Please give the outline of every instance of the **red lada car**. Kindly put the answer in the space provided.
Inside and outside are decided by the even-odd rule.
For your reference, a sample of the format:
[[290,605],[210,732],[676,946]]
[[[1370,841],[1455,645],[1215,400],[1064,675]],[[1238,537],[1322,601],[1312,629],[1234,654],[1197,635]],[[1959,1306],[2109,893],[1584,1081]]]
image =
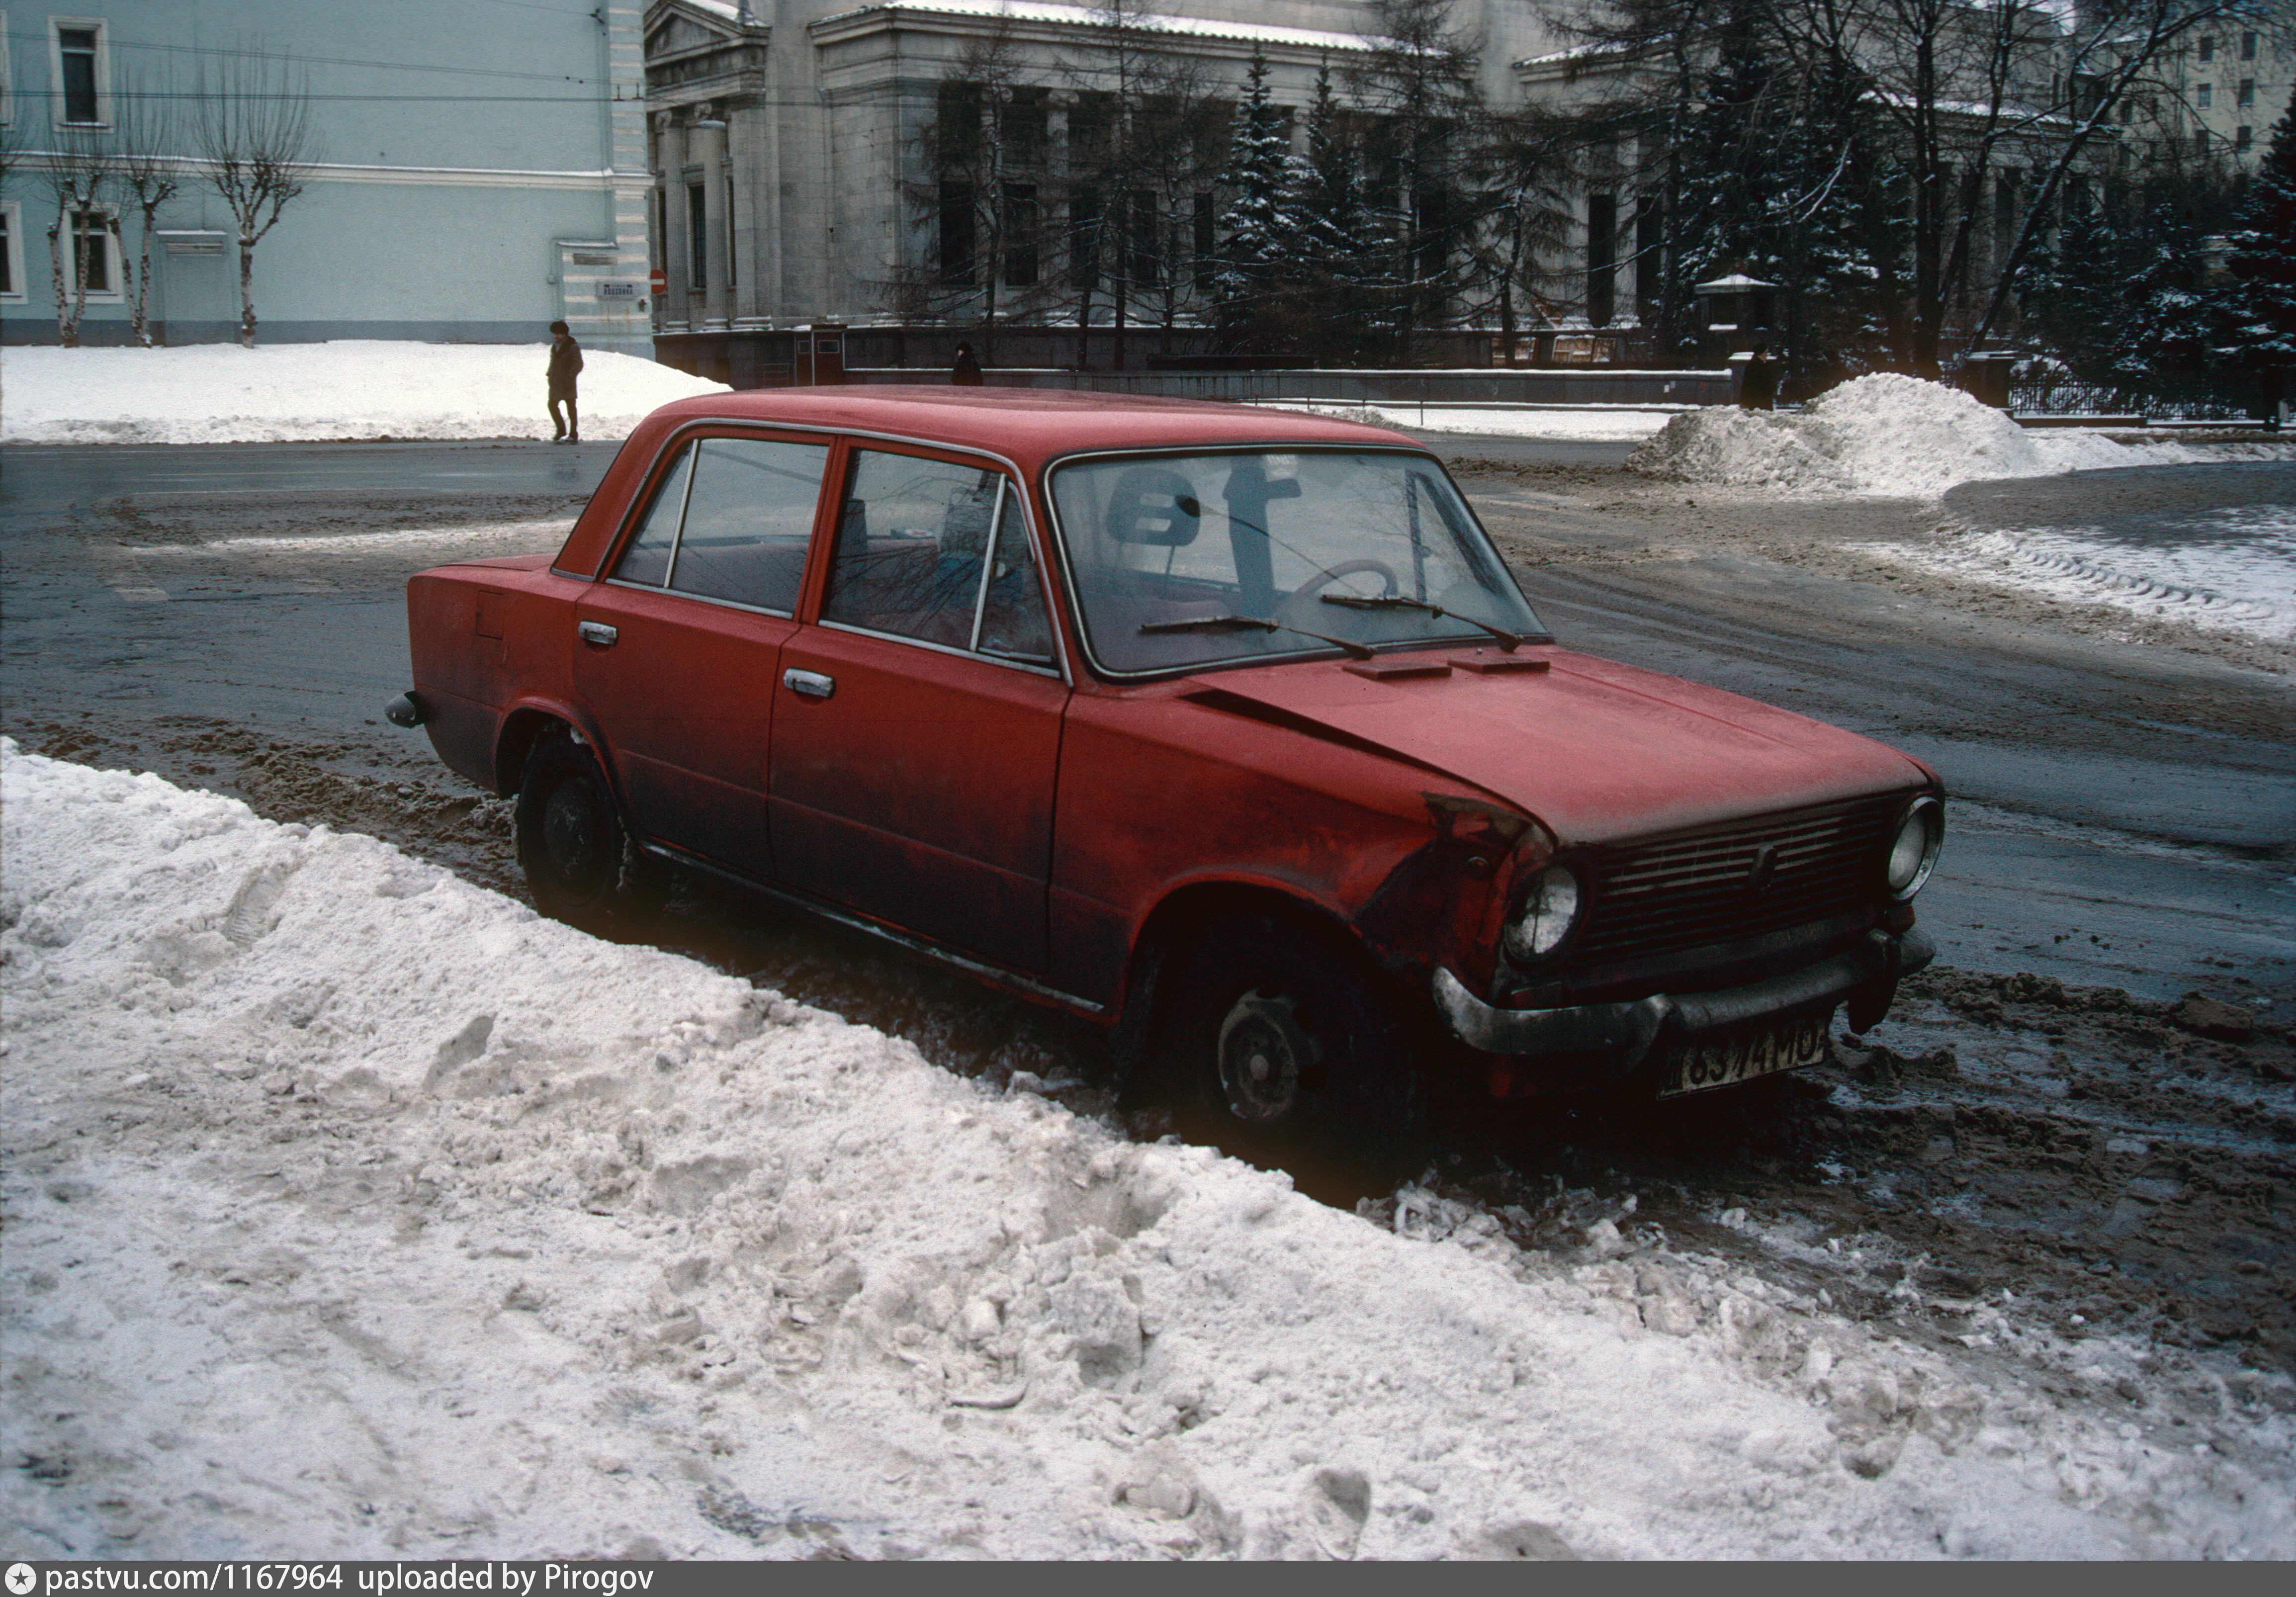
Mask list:
[[1283,411],[1074,393],[850,387],[712,396],[664,406],[631,436],[557,555],[462,562],[416,575],[408,591],[414,685],[391,718],[424,727],[448,766],[517,804],[518,854],[539,907],[578,925],[627,923],[659,902],[666,864],[705,873],[907,946],[1107,1028],[1120,1071],[1166,1069],[1230,1132],[1279,1141],[1406,1131],[1436,1087],[1505,1097],[1607,1085],[1667,1095],[1726,1085],[1822,1058],[1835,1009],[1866,1028],[1931,953],[1911,908],[1943,838],[1942,789],[1933,772],[1881,744],[1742,698],[1557,647],[1436,457],[1393,431]]

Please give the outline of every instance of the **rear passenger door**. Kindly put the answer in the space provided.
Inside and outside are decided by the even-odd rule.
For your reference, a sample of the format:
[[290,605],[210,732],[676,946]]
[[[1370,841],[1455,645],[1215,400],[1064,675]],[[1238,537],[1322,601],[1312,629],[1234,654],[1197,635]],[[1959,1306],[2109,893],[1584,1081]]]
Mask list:
[[592,714],[641,834],[761,880],[773,873],[765,806],[766,768],[780,650],[791,635],[830,449],[826,441],[730,434],[686,438],[669,453],[606,576],[578,606],[575,685]]
[[817,623],[800,628],[782,648],[768,781],[775,866],[786,884],[1021,971],[1046,967],[1046,893],[1061,724],[1069,692],[1054,646],[1045,593],[1019,483],[991,463],[856,446],[849,456]]

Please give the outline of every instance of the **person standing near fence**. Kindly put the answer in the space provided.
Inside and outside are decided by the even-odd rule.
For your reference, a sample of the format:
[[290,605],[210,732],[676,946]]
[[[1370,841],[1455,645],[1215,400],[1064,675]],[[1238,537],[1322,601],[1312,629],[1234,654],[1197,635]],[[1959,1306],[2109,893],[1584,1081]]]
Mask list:
[[577,377],[583,368],[583,355],[566,322],[561,320],[549,324],[553,339],[547,375],[549,411],[555,429],[553,443],[579,444],[577,397]]

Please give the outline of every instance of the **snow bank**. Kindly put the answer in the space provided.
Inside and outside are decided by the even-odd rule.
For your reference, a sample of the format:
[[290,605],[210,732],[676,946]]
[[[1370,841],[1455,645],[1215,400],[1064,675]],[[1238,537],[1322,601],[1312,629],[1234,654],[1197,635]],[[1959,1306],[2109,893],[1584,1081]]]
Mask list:
[[[207,345],[150,349],[10,347],[0,358],[0,443],[220,443],[391,438],[549,438],[553,430],[546,408],[547,341],[530,346],[356,341],[262,346]],[[624,438],[646,414],[670,401],[727,389],[636,356],[586,350],[579,384],[581,431],[599,440]]]
[[[1275,1177],[1182,1145],[1133,1145],[1026,1091],[1002,1097],[926,1065],[912,1048],[665,954],[598,942],[365,838],[261,821],[236,801],[26,756],[0,741],[0,999],[5,999],[5,1429],[22,1466],[0,1480],[9,1556],[1127,1555],[2122,1556],[2296,1552],[2289,1492],[2211,1451],[2155,1448],[2107,1412],[1991,1388],[1775,1286],[1667,1249],[1628,1212],[1594,1223],[1578,1258],[1517,1254],[1488,1216],[1406,1189],[1386,1225],[1318,1206]],[[2116,1364],[2068,1382],[2145,1380],[2133,1350],[2083,1349]]]
[[1418,432],[1587,442],[1636,442],[1646,439],[1678,415],[1689,414],[1686,407],[1590,405],[1568,406],[1480,406],[1280,399],[1254,402],[1271,407],[1339,415],[1382,426]]
[[1767,413],[1711,406],[1675,418],[1628,458],[1628,468],[1658,477],[1802,495],[1844,495],[1930,498],[1962,482],[2208,458],[2175,446],[2136,451],[2086,430],[2031,432],[1961,390],[1896,374],[1874,374],[1852,381],[1818,397],[1799,413]]

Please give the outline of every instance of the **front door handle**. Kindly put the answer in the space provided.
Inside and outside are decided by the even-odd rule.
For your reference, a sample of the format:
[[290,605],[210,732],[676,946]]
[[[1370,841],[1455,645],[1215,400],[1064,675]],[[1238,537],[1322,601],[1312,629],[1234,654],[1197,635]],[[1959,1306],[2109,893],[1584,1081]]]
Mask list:
[[597,621],[583,620],[578,624],[578,634],[585,643],[610,648],[617,643],[619,633],[615,627]]
[[801,695],[827,700],[833,692],[835,684],[832,677],[823,674],[793,668],[784,670],[783,680],[785,686]]

